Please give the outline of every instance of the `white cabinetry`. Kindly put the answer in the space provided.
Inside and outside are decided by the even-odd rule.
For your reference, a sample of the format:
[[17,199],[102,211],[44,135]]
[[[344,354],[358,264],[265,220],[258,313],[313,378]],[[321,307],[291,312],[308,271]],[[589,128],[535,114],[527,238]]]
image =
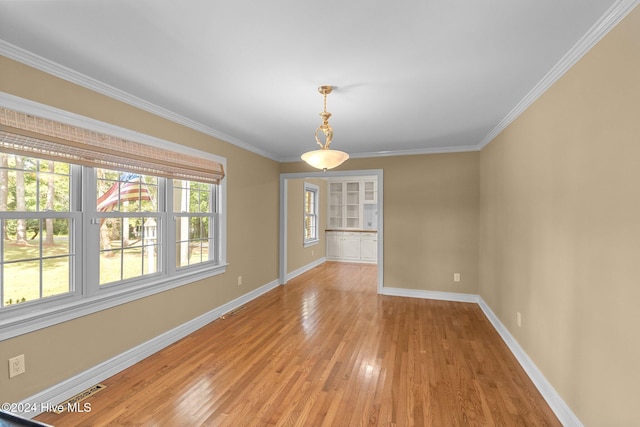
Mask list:
[[361,187],[360,182],[345,182],[346,193],[345,194],[346,222],[344,227],[350,229],[356,229],[361,228],[361,219],[362,215],[361,210]]
[[338,181],[329,183],[329,229],[359,229],[361,226],[361,194],[360,182],[356,181]]
[[367,179],[363,181],[363,203],[377,203],[377,180]]
[[337,261],[376,263],[377,259],[378,200],[377,195],[377,176],[362,176],[360,177],[346,177],[329,180],[328,224],[326,234],[327,250],[327,259]]
[[362,233],[360,240],[360,259],[365,262],[377,262],[377,233]]
[[360,233],[354,232],[342,232],[343,238],[343,254],[342,258],[345,260],[354,261],[359,261],[361,256],[361,248]]
[[327,257],[329,259],[341,259],[343,256],[343,243],[342,232],[326,232]]
[[377,177],[361,177],[363,178],[343,179],[329,181],[329,194],[328,227],[330,229],[349,230],[376,229],[376,226],[365,226],[367,212],[371,213],[371,209],[376,210],[377,206]]
[[344,209],[343,182],[329,182],[329,197],[328,228],[333,229],[344,228]]
[[335,261],[344,261],[373,263],[377,262],[377,232],[359,232],[337,231],[329,231],[326,233],[327,249],[327,259]]

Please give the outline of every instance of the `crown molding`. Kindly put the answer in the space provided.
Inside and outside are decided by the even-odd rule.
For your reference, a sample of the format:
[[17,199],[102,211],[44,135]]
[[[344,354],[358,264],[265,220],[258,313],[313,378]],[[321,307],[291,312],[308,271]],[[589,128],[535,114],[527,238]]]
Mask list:
[[[478,144],[458,147],[439,147],[420,149],[355,153],[351,154],[350,158],[364,158],[477,151],[481,150],[497,136],[532,104],[629,13],[639,4],[640,0],[617,0],[589,30],[527,94]],[[153,114],[272,160],[280,162],[294,162],[301,161],[298,157],[280,158],[271,153],[251,145],[245,142],[137,97],[66,67],[4,41],[0,39],[0,54],[34,68]]]
[[[481,147],[474,145],[465,145],[467,146],[444,147],[438,147],[404,150],[382,151],[371,152],[349,153],[350,159],[361,158],[392,157],[397,156],[413,155],[434,154],[455,153],[462,152],[479,151]],[[303,161],[298,157],[288,157],[280,159],[281,162],[296,162]]]
[[629,13],[640,3],[640,0],[617,0],[605,13],[587,32],[559,61],[517,105],[482,139],[478,145],[478,149],[482,149],[496,137],[510,124],[519,116],[577,62]]
[[278,158],[271,153],[253,146],[238,139],[154,104],[71,69],[16,46],[0,39],[0,54],[14,60],[39,70],[122,102],[202,133],[278,162]]
[[385,151],[369,152],[355,153],[350,157],[355,158],[387,157],[394,156],[412,155],[431,154],[451,153],[474,151],[479,151],[478,147],[474,145],[466,145],[468,146],[440,147],[436,147],[416,149],[402,150]]

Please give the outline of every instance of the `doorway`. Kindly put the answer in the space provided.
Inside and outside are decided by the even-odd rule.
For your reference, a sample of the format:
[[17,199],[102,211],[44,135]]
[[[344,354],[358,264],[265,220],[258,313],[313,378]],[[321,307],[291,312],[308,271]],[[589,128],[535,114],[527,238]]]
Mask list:
[[[289,248],[287,228],[288,220],[288,206],[289,202],[287,197],[289,181],[296,179],[304,179],[341,178],[371,176],[375,176],[377,180],[377,238],[377,289],[378,293],[382,293],[384,261],[383,256],[384,238],[383,217],[384,219],[383,204],[383,172],[380,168],[373,170],[335,171],[300,173],[286,173],[280,175],[280,222],[279,245],[279,278],[281,284],[286,284],[288,279],[287,264],[287,259]],[[321,214],[326,216],[326,209]]]

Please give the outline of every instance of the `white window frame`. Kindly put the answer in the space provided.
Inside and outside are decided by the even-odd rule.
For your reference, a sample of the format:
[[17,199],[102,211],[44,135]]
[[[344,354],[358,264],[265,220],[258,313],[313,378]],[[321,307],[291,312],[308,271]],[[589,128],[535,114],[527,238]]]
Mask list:
[[[212,187],[209,195],[210,199],[211,212],[203,213],[183,212],[171,211],[172,220],[170,223],[169,235],[173,243],[168,253],[171,259],[176,259],[177,251],[176,247],[177,243],[175,239],[176,234],[176,229],[178,222],[178,218],[183,217],[207,217],[210,219],[209,224],[209,236],[218,236],[220,233],[220,224],[219,226],[220,216],[218,210],[220,206],[218,198],[218,189]],[[205,263],[215,264],[219,261],[218,247],[210,244],[209,251],[209,260],[199,263],[182,266],[178,266],[172,263],[170,267],[180,271],[191,269],[196,269]],[[174,191],[170,190],[167,194],[167,206],[173,206],[173,199]],[[169,182],[173,190],[173,182],[169,181]]]
[[[304,182],[303,203],[303,243],[304,247],[312,246],[319,243],[319,225],[320,221],[319,216],[319,186],[306,182]],[[308,215],[306,211],[306,194],[309,192],[313,193],[314,201],[314,211],[311,215],[315,218],[315,235],[311,238],[307,238],[306,227],[306,219]]]
[[[177,270],[170,259],[175,260],[175,225],[169,209],[162,212],[164,225],[161,229],[163,245],[160,264],[165,267],[161,274],[143,276],[139,279],[117,282],[112,286],[99,286],[97,279],[99,275],[97,262],[90,262],[90,257],[97,256],[99,245],[99,216],[96,210],[96,185],[94,169],[89,167],[73,167],[72,179],[77,183],[71,187],[73,204],[71,214],[77,223],[73,243],[76,257],[72,292],[6,308],[0,311],[0,341],[41,329],[162,292],[200,280],[224,273],[227,267],[226,252],[226,211],[227,177],[221,180],[215,191],[217,211],[215,224],[217,236],[216,245],[217,262],[205,262]],[[21,112],[169,150],[211,159],[223,165],[226,172],[226,158],[222,157],[65,111],[0,92],[0,106]],[[165,179],[165,188],[172,188],[172,180]],[[96,248],[95,255],[88,248]],[[166,196],[172,192],[164,190]],[[172,206],[165,199],[166,206]],[[82,201],[82,211],[78,210]]]
[[[157,177],[158,185],[157,203],[158,207],[158,211],[142,212],[112,211],[108,212],[96,212],[97,188],[96,183],[97,181],[96,168],[83,168],[84,172],[84,178],[83,182],[87,182],[91,185],[85,185],[85,199],[88,202],[83,204],[88,207],[91,205],[92,216],[98,220],[91,223],[97,227],[92,227],[88,237],[94,238],[94,233],[98,233],[98,251],[85,251],[87,262],[87,268],[90,273],[91,282],[98,281],[97,293],[104,292],[110,287],[121,286],[121,287],[132,286],[136,286],[143,281],[151,280],[152,277],[165,273],[166,265],[163,255],[166,250],[168,243],[165,239],[165,233],[162,232],[167,226],[167,213],[165,207],[165,196],[167,179]],[[99,284],[100,249],[99,243],[100,235],[100,222],[102,218],[121,218],[152,217],[156,219],[157,229],[157,238],[160,243],[158,258],[157,272],[128,279],[103,284]]]

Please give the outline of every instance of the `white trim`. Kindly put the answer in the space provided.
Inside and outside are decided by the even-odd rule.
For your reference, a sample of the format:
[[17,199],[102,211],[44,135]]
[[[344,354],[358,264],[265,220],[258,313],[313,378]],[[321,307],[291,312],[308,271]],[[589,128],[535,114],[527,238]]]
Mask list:
[[96,92],[166,119],[244,149],[276,161],[279,160],[273,154],[244,142],[236,138],[154,104],[90,77],[9,43],[0,39],[0,54],[29,66]]
[[303,243],[303,247],[305,248],[310,247],[316,245],[320,243],[320,239],[319,238],[315,238],[311,240],[307,240]]
[[[23,400],[19,405],[39,408],[57,404],[135,364],[192,333],[223,315],[276,288],[279,284],[277,279],[238,298],[129,350],[28,398]],[[485,315],[501,337],[560,421],[566,427],[583,427],[583,425],[529,357],[485,302],[479,295],[394,288],[384,287],[381,293],[385,295],[427,299],[431,299],[478,304]],[[324,262],[323,260],[309,264],[289,274],[292,278],[303,273]],[[36,417],[40,412],[18,413],[26,417]]]
[[[387,157],[409,155],[437,154],[448,153],[468,152],[473,151],[479,151],[480,147],[477,145],[464,145],[466,146],[442,147],[434,147],[402,150],[386,151],[351,153],[349,155],[351,159],[360,158],[368,158]],[[280,162],[286,163],[295,162],[300,162],[300,157],[288,157],[280,159]]]
[[288,234],[286,220],[287,222],[288,188],[288,179],[285,179],[281,173],[279,183],[280,191],[280,195],[279,199],[280,203],[279,224],[280,233],[279,234],[279,279],[281,284],[287,284],[287,262],[286,258],[287,254],[287,242]]
[[324,257],[323,257],[295,270],[291,272],[286,274],[286,281],[291,280],[296,277],[322,264],[328,260]]
[[[23,400],[17,407],[42,408],[51,407],[104,380],[132,366],[147,357],[165,348],[217,319],[224,314],[229,312],[270,291],[280,284],[275,280],[240,297],[189,321],[148,341],[126,351],[112,358],[30,397]],[[43,411],[37,412],[17,413],[24,417],[33,418]]]
[[[93,295],[86,294],[81,298],[74,296],[51,297],[50,301],[41,303],[36,311],[24,312],[10,316],[3,312],[0,318],[0,341],[31,332],[155,294],[213,276],[224,273],[227,267],[226,252],[226,235],[227,189],[228,174],[226,158],[210,153],[100,121],[5,93],[0,91],[0,106],[24,113],[99,132],[172,151],[186,153],[196,156],[210,159],[222,164],[227,177],[218,184],[218,195],[221,208],[218,214],[218,250],[219,256],[217,265],[204,264],[190,269],[185,269],[174,275],[160,275],[141,280],[141,285],[134,288],[129,287]],[[84,210],[82,235],[88,236],[89,220],[87,216],[88,211]],[[87,268],[83,277],[76,277],[76,286],[86,283]],[[77,262],[83,263],[83,254],[78,254]],[[83,181],[84,186],[90,181]],[[167,217],[172,213],[167,210]]]
[[[320,192],[319,186],[305,181],[303,184],[303,219],[302,217],[303,225],[303,247],[306,248],[318,244],[320,241],[320,221],[319,214]],[[306,195],[307,191],[313,193],[313,215],[315,218],[315,236],[309,239],[306,238],[306,231],[305,222],[307,214],[306,211]]]
[[287,208],[288,200],[287,196],[288,180],[293,179],[318,178],[324,179],[346,177],[359,177],[366,176],[377,177],[377,202],[378,214],[377,235],[378,243],[377,247],[378,251],[378,257],[377,262],[378,266],[377,289],[377,293],[382,293],[384,273],[384,219],[384,211],[383,206],[384,197],[383,186],[384,173],[382,169],[372,169],[370,170],[358,170],[338,171],[287,173],[280,174],[280,217],[279,254],[280,258],[279,269],[279,275],[281,284],[287,284]]
[[139,143],[172,151],[209,159],[222,164],[226,167],[226,158],[217,155],[139,132],[70,112],[9,94],[4,92],[0,92],[0,106],[16,111],[28,114],[93,131],[110,135]]
[[[521,114],[630,12],[637,6],[640,0],[617,0],[562,58],[552,68],[534,87],[478,144],[454,147],[437,147],[405,150],[358,153],[352,153],[350,158],[362,158],[474,151],[480,151]],[[125,103],[216,138],[275,161],[284,162],[300,162],[299,157],[279,158],[271,153],[185,117],[137,97],[21,48],[0,39],[0,54],[14,60]]]
[[636,7],[640,0],[617,0],[606,12],[555,65],[525,96],[479,143],[477,148],[482,149],[505,129],[558,80],[592,48],[632,10]]
[[427,299],[451,301],[455,302],[478,303],[479,299],[479,295],[471,294],[457,293],[432,291],[407,289],[387,287],[385,286],[381,292],[383,295]]
[[474,294],[468,294],[420,290],[384,287],[381,293],[385,295],[416,298],[442,300],[448,301],[474,303],[478,304],[482,311],[508,347],[540,393],[564,427],[583,427],[583,425],[542,373],[486,303],[481,296]]
[[[91,90],[184,126],[270,159],[279,162],[300,162],[300,157],[293,157],[281,158],[267,151],[249,144],[245,142],[154,104],[64,66],[42,57],[5,41],[0,39],[0,54],[16,61]],[[349,154],[351,158],[365,158],[425,154],[462,152],[479,150],[480,146],[460,146],[458,147],[436,147],[405,150],[356,153]]]
[[[350,158],[367,158],[412,155],[448,153],[480,151],[496,137],[517,118],[591,49],[630,12],[639,4],[640,0],[617,0],[577,42],[518,103],[486,136],[475,145],[470,145],[451,147],[437,147],[403,150],[356,153],[351,153]],[[299,162],[300,158],[289,157],[279,160],[283,162]]]
[[584,427],[578,418],[553,387],[518,343],[508,330],[500,321],[483,299],[479,297],[478,304],[488,319],[502,338],[543,397],[549,405],[564,427]]
[[[332,262],[338,263],[353,264],[375,264],[379,263],[375,260],[370,261],[366,260],[358,259],[354,260],[350,259],[328,258],[325,260]],[[377,292],[380,294],[385,294],[382,292]]]
[[46,308],[9,317],[0,321],[0,341],[22,335],[94,313],[143,298],[181,286],[200,280],[224,273],[227,265],[216,265],[216,266],[190,274],[181,276],[167,276],[143,286],[134,288],[128,287],[121,290],[80,299]]

